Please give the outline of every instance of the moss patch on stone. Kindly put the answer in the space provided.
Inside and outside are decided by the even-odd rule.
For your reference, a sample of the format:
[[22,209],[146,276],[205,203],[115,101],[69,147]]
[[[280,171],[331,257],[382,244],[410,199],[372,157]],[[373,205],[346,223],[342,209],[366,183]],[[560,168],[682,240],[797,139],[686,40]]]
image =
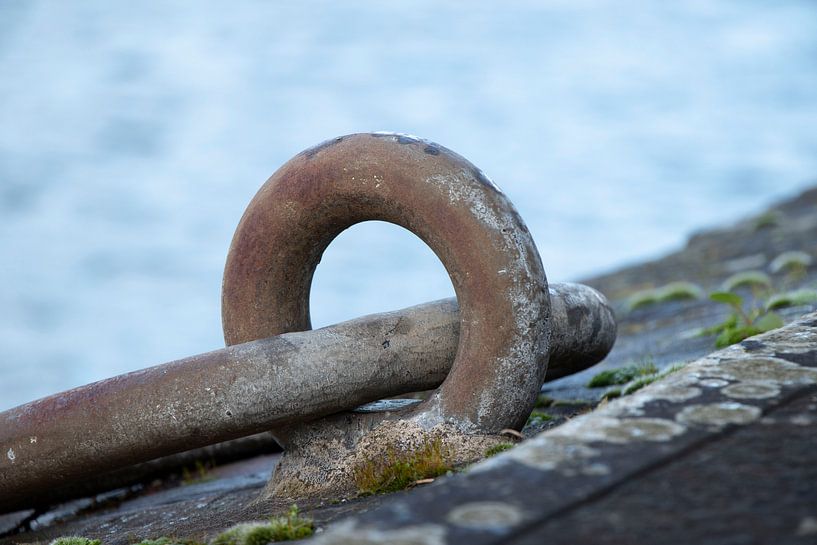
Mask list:
[[703,298],[704,292],[702,288],[693,282],[683,281],[676,281],[657,288],[643,290],[635,293],[628,299],[627,308],[631,311],[654,304],[672,301],[691,300],[695,300]]
[[51,542],[50,545],[101,545],[101,541],[77,536],[67,536],[65,537],[60,537]]
[[269,543],[302,539],[311,536],[314,532],[314,523],[310,518],[302,517],[297,506],[293,505],[285,515],[271,518],[269,522],[251,522],[238,524],[221,533],[212,540],[211,545],[265,545]]
[[168,537],[161,537],[153,539],[146,539],[139,542],[134,545],[205,545],[204,543],[196,540],[188,539],[180,539]]
[[638,377],[642,376],[653,375],[659,371],[652,362],[645,363],[606,370],[599,373],[592,377],[586,386],[589,388],[599,388],[626,384]]
[[447,461],[449,457],[439,437],[426,440],[420,448],[411,452],[398,452],[393,448],[388,449],[385,457],[367,460],[353,470],[356,485],[360,494],[365,495],[387,493],[402,490],[416,482],[423,479],[435,478],[454,469]]
[[528,418],[526,425],[539,425],[543,423],[548,421],[553,420],[553,416],[543,411],[535,410],[534,409]]
[[513,443],[509,443],[500,443],[489,448],[485,452],[485,457],[488,458],[496,455],[502,452],[509,450],[515,446]]

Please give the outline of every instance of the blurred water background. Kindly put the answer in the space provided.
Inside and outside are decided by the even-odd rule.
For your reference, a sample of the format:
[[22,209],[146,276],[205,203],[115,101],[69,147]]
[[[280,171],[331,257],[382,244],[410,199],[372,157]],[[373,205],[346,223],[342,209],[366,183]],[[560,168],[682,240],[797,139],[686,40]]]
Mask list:
[[[533,234],[551,280],[571,280],[672,250],[694,229],[728,222],[806,186],[817,173],[817,8],[814,1],[503,1],[218,2],[213,0],[153,2],[0,0],[0,409],[90,381],[222,346],[219,302],[222,267],[233,230],[252,195],[277,167],[303,149],[335,135],[370,130],[391,130],[421,135],[461,153],[490,175],[514,201]],[[319,326],[372,312],[397,308],[453,294],[443,268],[417,238],[395,227],[375,222],[354,227],[332,244],[317,272],[312,301],[314,325]]]

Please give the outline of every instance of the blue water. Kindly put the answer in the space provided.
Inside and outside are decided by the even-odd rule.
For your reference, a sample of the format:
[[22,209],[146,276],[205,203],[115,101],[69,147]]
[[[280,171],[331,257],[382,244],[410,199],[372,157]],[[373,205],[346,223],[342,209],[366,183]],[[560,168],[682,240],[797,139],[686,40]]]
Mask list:
[[[817,174],[817,6],[813,1],[708,0],[680,2],[529,1],[487,2],[392,1],[334,2],[161,2],[145,8],[140,2],[0,0],[0,409],[103,377],[222,346],[219,313],[220,278],[228,244],[242,211],[262,182],[293,154],[328,137],[365,130],[392,130],[422,135],[461,153],[488,173],[515,202],[536,239],[550,280],[573,279],[672,250],[694,229],[729,222],[806,186]],[[371,312],[397,308],[453,293],[441,265],[417,239],[395,227],[373,223],[345,232],[329,249],[317,273],[312,306],[316,326]]]

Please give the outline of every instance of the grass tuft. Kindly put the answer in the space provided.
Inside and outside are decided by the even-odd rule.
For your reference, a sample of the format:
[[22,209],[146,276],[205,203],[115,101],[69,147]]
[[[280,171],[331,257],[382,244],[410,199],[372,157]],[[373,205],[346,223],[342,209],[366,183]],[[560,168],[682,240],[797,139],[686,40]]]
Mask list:
[[454,468],[446,461],[450,456],[447,450],[443,447],[441,438],[436,437],[425,441],[423,445],[416,451],[399,453],[390,447],[387,452],[385,457],[367,460],[355,469],[354,474],[355,480],[359,493],[365,495],[387,493],[402,490],[421,479],[434,478],[445,474]]
[[638,379],[627,385],[623,392],[623,395],[629,395],[654,382],[664,375],[653,375]]

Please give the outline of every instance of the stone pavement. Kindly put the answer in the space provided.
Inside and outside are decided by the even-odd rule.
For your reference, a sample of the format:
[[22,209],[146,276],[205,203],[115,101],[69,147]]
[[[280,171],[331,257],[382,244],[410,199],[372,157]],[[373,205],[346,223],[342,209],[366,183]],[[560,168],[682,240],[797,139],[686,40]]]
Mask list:
[[817,352],[817,313],[810,313],[793,324],[714,353],[625,398],[618,399],[524,443],[503,454],[471,467],[466,473],[438,481],[424,489],[392,498],[374,511],[336,523],[314,541],[321,544],[403,543],[434,545],[452,544],[627,543],[817,543]]

